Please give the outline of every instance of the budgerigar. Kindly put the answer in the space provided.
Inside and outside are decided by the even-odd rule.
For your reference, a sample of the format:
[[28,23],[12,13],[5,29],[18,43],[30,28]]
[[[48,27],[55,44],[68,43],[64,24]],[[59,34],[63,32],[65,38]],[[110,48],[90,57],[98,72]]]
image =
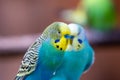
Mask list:
[[36,40],[29,48],[25,54],[22,61],[19,69],[17,75],[16,74],[15,80],[50,80],[51,76],[52,77],[56,70],[59,66],[61,63],[62,62],[65,51],[66,50],[71,38],[70,39],[69,33],[70,35],[70,30],[67,24],[66,24],[62,22],[55,22],[53,23],[46,28],[44,32],[40,35],[40,37],[36,39]]
[[72,23],[68,25],[69,28],[72,36],[73,36],[71,41],[68,47],[67,48],[66,52],[64,56],[64,58],[61,65],[56,71],[55,75],[49,80],[80,80],[81,75],[89,69],[90,67],[94,62],[94,52],[92,48],[89,44],[87,38],[86,39],[84,28],[83,30],[82,26],[75,24]]
[[88,25],[93,28],[101,31],[109,31],[113,29],[116,23],[116,16],[115,7],[113,1],[114,0],[82,0],[83,6],[86,11],[88,19],[87,22],[88,20]]

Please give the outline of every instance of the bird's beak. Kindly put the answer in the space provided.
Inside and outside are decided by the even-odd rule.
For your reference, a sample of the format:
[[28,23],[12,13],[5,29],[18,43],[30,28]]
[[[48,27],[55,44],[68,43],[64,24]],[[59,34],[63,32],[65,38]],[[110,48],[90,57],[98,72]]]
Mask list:
[[67,45],[72,45],[73,40],[74,36],[73,35],[69,35],[67,34],[63,37],[65,37],[67,41]]
[[67,39],[66,40],[67,45],[65,46],[67,46],[66,51],[71,51],[72,49],[72,45],[74,37],[75,36],[67,34],[63,36]]

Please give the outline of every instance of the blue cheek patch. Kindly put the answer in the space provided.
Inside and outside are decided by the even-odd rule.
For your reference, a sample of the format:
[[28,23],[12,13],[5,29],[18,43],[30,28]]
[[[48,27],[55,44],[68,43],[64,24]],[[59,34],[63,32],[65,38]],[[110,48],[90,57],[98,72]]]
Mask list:
[[81,45],[82,41],[81,38],[80,40],[79,38],[78,41]]
[[60,39],[56,39],[55,42],[56,43],[60,41]]

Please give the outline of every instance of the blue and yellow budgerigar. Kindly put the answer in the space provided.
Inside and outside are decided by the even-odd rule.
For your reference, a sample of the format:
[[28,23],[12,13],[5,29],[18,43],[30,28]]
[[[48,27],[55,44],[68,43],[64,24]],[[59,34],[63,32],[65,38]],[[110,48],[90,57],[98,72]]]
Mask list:
[[64,56],[62,63],[58,69],[56,70],[55,75],[49,80],[80,80],[81,75],[89,69],[94,62],[94,52],[91,46],[90,46],[88,41],[85,35],[85,31],[82,26],[75,24],[71,23],[73,24],[69,24],[68,26],[70,30],[70,35],[72,36],[70,40],[68,41],[70,41],[65,53]]
[[70,30],[67,24],[62,22],[55,22],[53,23],[47,27],[44,31],[35,41],[29,48],[25,54],[22,61],[19,69],[17,74],[15,78],[15,80],[50,80],[53,76],[55,73],[55,72],[59,66],[60,66],[64,56],[66,50],[68,45],[69,45],[72,39],[70,35]]
[[85,32],[83,28],[79,25],[75,24],[71,24],[67,25],[66,23],[60,22],[54,22],[46,28],[39,38],[37,38],[35,42],[31,45],[24,56],[19,69],[16,77],[15,80],[79,80],[80,76],[87,70],[88,70],[91,65],[93,64],[94,60],[94,52],[90,45],[89,44],[85,35]]

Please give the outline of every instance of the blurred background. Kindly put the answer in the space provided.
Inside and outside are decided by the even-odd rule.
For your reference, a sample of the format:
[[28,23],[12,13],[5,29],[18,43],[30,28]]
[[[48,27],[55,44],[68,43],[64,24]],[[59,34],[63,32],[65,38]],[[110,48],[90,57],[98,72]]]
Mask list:
[[0,0],[0,80],[13,80],[18,70],[21,61],[24,54],[29,46],[42,32],[48,25],[55,21],[63,21],[67,23],[71,23],[72,22],[80,24],[84,26],[86,30],[86,34],[90,43],[94,49],[95,51],[95,62],[91,69],[87,73],[83,75],[81,80],[120,80],[120,50],[120,1],[118,0],[66,0],[50,0],[52,1],[46,0]]

